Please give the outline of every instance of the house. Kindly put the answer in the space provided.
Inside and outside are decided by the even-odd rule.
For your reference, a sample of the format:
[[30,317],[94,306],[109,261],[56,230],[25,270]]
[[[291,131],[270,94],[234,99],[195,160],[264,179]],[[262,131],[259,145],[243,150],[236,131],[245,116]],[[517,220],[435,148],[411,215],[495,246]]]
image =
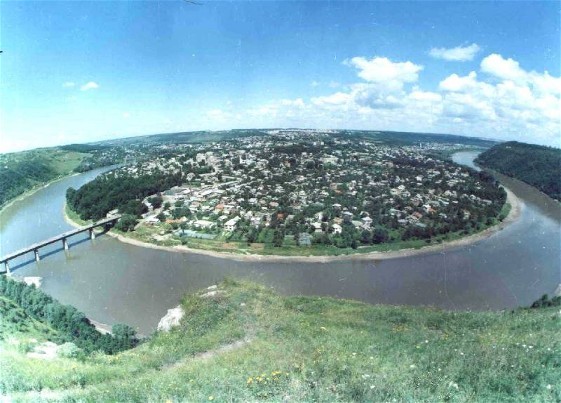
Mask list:
[[334,234],[341,234],[342,232],[342,228],[339,224],[335,223],[332,225],[333,233]]
[[200,219],[202,220],[198,220],[193,224],[196,228],[205,229],[211,229],[215,227],[216,225],[215,223],[207,220],[204,220]]
[[353,218],[353,214],[352,213],[348,211],[344,211],[342,214],[343,220],[346,222],[351,222],[352,218]]
[[370,217],[365,217],[363,218],[362,219],[362,223],[361,227],[366,230],[368,230],[371,228],[372,220]]
[[321,233],[322,231],[322,224],[319,222],[315,222],[311,224],[314,229],[314,232],[317,233]]
[[236,229],[238,221],[240,220],[240,217],[238,216],[236,217],[231,219],[227,221],[224,225],[224,227],[225,231],[229,232],[233,232]]
[[298,239],[300,247],[301,246],[311,246],[311,238],[310,234],[306,233],[300,233]]

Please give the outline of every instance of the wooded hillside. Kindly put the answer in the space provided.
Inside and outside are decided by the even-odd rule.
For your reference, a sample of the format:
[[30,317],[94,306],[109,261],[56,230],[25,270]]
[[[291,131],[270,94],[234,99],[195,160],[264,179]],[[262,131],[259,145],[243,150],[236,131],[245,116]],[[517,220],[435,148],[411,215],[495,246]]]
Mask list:
[[491,148],[479,155],[475,162],[483,166],[497,171],[502,174],[521,180],[537,188],[551,197],[557,200],[561,201],[561,149],[543,146],[521,143],[513,141],[500,144]]

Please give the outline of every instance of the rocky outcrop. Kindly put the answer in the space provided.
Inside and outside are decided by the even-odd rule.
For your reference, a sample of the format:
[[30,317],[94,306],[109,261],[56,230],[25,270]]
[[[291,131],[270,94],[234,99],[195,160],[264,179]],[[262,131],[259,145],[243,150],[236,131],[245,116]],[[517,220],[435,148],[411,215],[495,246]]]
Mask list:
[[158,324],[157,329],[159,331],[167,332],[171,330],[172,327],[178,326],[185,313],[182,307],[180,305],[172,309],[169,309],[164,317],[162,317]]
[[35,277],[29,276],[23,278],[23,282],[28,285],[35,285],[36,288],[40,288],[42,283],[42,277]]

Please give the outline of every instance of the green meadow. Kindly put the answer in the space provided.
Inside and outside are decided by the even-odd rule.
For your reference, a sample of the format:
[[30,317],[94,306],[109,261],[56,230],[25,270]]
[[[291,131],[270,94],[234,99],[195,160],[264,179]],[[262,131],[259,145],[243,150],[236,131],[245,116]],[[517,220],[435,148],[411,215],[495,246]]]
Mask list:
[[318,297],[284,297],[263,286],[226,280],[211,295],[201,296],[209,290],[185,296],[181,302],[185,315],[178,326],[167,332],[156,332],[137,347],[115,355],[96,353],[87,355],[73,349],[49,359],[33,358],[27,354],[38,344],[47,339],[56,339],[55,331],[29,317],[12,302],[1,298],[0,337],[0,393],[16,401],[216,401],[326,402],[339,401],[472,401],[553,402],[561,400],[561,314],[559,306],[499,312],[449,312],[436,309],[372,305],[346,300]]

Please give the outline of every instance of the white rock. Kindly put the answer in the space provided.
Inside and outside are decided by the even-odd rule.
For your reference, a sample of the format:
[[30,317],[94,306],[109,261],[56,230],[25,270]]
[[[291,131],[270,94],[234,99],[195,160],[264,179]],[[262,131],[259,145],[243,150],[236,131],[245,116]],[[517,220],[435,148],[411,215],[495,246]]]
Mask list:
[[207,290],[215,290],[217,289],[217,285],[214,285],[207,287]]
[[173,327],[178,326],[185,313],[180,305],[176,307],[168,310],[166,316],[162,317],[158,324],[157,329],[159,331],[167,332]]
[[40,287],[42,283],[42,277],[34,277],[30,276],[28,277],[24,277],[23,280],[25,284],[30,285],[35,285],[36,288],[40,288]]
[[213,290],[215,291],[210,291],[206,293],[201,295],[201,298],[210,298],[223,294],[224,292],[220,290]]

